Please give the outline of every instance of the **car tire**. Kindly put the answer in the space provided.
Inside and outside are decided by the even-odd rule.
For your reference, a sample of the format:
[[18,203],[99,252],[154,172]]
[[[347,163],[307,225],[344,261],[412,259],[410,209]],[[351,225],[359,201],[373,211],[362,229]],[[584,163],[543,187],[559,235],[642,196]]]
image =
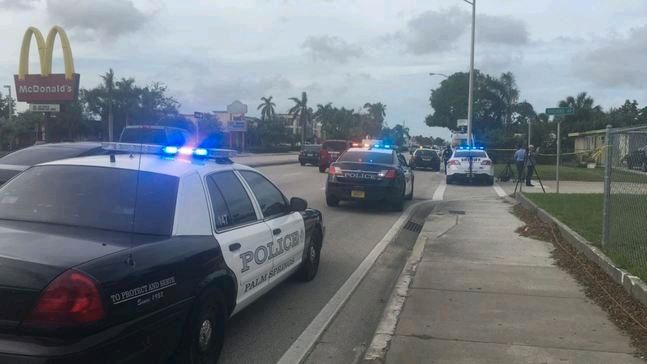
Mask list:
[[327,195],[326,198],[326,202],[327,206],[332,207],[338,207],[339,205],[339,199],[332,195]]
[[401,192],[398,197],[394,200],[390,202],[390,207],[392,211],[400,212],[403,211],[404,207],[405,194],[406,184],[403,187]]
[[189,317],[176,358],[178,363],[202,364],[211,363],[216,363],[220,354],[224,342],[226,323],[228,316],[227,307],[223,295],[219,289],[215,288],[207,288],[199,297]]
[[449,176],[446,176],[446,184],[449,185],[453,183],[453,179]]
[[306,256],[301,264],[299,269],[296,274],[296,278],[300,281],[304,282],[308,282],[314,279],[317,274],[320,262],[320,255],[322,244],[322,238],[320,230],[316,228],[311,237],[311,241]]
[[405,198],[407,200],[413,200],[414,188],[414,179],[412,179],[411,184],[412,184],[411,191]]
[[325,173],[326,169],[326,167],[320,166],[319,167],[319,172],[321,173]]
[[493,186],[494,182],[494,177],[492,176],[488,176],[486,180],[486,184],[489,186]]

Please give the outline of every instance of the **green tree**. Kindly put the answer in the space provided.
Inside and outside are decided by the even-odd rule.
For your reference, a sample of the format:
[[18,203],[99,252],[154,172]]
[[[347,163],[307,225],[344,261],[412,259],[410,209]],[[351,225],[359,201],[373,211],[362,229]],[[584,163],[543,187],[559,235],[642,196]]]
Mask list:
[[365,103],[364,108],[368,113],[368,119],[366,119],[362,126],[366,134],[370,136],[375,136],[379,134],[382,129],[386,114],[386,105],[380,102],[375,103]]
[[400,124],[396,124],[393,128],[389,128],[388,126],[384,127],[380,136],[380,137],[385,143],[389,143],[392,145],[396,145],[400,147],[405,145],[410,137],[409,133],[409,129]]
[[301,145],[305,144],[306,132],[306,125],[309,120],[308,118],[312,116],[312,109],[309,109],[308,104],[307,92],[302,92],[301,98],[295,97],[289,99],[296,104],[289,110],[289,114],[295,119],[299,120],[299,124],[301,127]]
[[273,118],[275,115],[275,108],[276,106],[274,102],[272,102],[272,96],[268,96],[270,97],[261,97],[262,103],[258,105],[257,110],[261,110],[261,120],[264,121]]
[[114,77],[114,72],[111,67],[108,72],[101,76],[103,83],[101,87],[103,93],[106,100],[106,104],[108,137],[109,142],[114,140],[114,126],[113,103],[113,95],[115,86]]
[[558,107],[570,107],[574,109],[575,113],[571,115],[556,117],[561,119],[561,134],[562,144],[568,150],[572,150],[574,146],[574,140],[568,137],[568,133],[585,131],[603,128],[605,123],[605,116],[600,105],[595,105],[594,99],[585,92],[580,92],[576,97],[570,96],[558,102]]

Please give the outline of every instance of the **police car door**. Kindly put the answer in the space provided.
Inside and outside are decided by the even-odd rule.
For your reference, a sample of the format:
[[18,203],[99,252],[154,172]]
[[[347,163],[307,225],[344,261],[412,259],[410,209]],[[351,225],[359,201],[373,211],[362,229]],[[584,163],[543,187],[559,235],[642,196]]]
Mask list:
[[412,176],[412,172],[405,159],[401,154],[397,153],[396,154],[399,166],[399,168],[403,171],[405,179],[405,194],[407,194],[411,193],[413,189]]
[[257,172],[246,170],[238,171],[253,192],[257,200],[265,221],[271,229],[273,236],[273,246],[271,250],[273,259],[273,269],[269,272],[270,285],[274,285],[281,281],[283,277],[287,277],[294,269],[298,268],[303,256],[305,229],[303,218],[299,212],[292,212],[286,199],[279,189],[267,179]]
[[255,208],[250,197],[238,177],[231,170],[211,174],[206,177],[206,183],[209,194],[215,230],[215,236],[220,246],[225,261],[230,269],[232,269],[237,279],[237,311],[251,302],[268,288],[269,273],[272,268],[272,262],[268,248],[272,245],[273,238],[272,233]]

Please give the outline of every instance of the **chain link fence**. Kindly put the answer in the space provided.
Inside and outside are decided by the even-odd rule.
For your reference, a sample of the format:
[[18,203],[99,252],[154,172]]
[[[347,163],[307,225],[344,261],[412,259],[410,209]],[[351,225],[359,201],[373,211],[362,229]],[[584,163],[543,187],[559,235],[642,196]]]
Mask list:
[[602,239],[603,248],[612,259],[621,266],[634,274],[643,276],[647,275],[647,126],[630,128],[608,129],[605,136],[607,148],[602,152],[602,160],[605,165],[604,190],[603,234]]

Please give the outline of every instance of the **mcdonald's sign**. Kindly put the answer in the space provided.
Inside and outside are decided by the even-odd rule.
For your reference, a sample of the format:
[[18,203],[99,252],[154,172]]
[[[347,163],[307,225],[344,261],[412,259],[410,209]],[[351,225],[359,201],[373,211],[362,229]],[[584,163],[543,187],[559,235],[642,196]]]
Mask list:
[[[70,43],[64,30],[58,26],[54,26],[50,31],[46,39],[37,28],[29,27],[24,34],[20,54],[18,74],[14,76],[17,100],[22,102],[35,103],[62,103],[75,101],[78,97],[80,75],[75,73]],[[62,48],[65,70],[65,74],[52,74],[52,58],[55,39],[58,34]],[[40,65],[40,74],[29,74],[29,56],[32,37],[35,38],[38,50]]]

